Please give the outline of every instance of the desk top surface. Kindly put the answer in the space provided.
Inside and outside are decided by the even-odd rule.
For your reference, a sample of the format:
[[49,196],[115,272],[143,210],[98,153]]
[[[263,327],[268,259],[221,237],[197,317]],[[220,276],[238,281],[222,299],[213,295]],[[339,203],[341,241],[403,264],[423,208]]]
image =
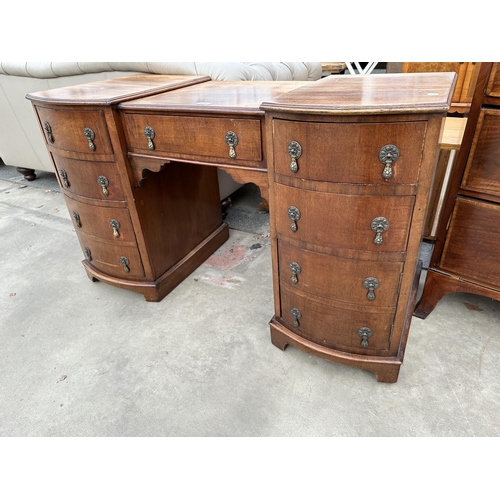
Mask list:
[[164,111],[227,112],[265,114],[260,108],[263,101],[275,99],[280,95],[294,90],[310,83],[306,81],[210,81],[198,85],[194,85],[123,103],[118,108],[128,111],[132,110],[137,111]]
[[204,76],[174,75],[161,75],[139,74],[107,80],[91,82],[67,87],[51,89],[29,94],[25,98],[39,102],[48,102],[58,104],[81,105],[100,105],[109,106],[124,101],[162,92],[170,91],[182,87],[209,81],[210,77]]
[[318,114],[390,114],[434,112],[446,112],[449,108],[457,76],[455,72],[443,73],[387,74],[353,75],[330,76],[310,83],[306,86],[290,91],[262,104],[261,108],[267,111]]
[[449,109],[457,75],[450,73],[383,74],[330,76],[316,81],[211,81],[209,77],[178,75],[136,75],[109,80],[93,82],[28,94],[27,98],[38,103],[48,103],[60,105],[93,105],[104,106],[119,105],[120,109],[127,111],[181,111],[185,112],[261,114],[265,111],[330,115],[349,114],[442,113]]

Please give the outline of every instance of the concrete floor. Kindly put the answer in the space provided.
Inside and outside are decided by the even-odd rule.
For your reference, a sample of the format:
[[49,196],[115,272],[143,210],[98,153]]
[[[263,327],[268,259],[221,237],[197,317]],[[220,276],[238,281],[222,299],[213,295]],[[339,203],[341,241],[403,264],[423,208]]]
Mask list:
[[[0,167],[0,436],[451,436],[499,436],[498,417],[500,410],[500,334],[500,304],[484,297],[462,294],[447,295],[426,320],[413,319],[404,361],[397,384],[377,383],[372,373],[320,360],[288,346],[284,353],[270,343],[268,323],[273,313],[270,248],[266,215],[255,214],[255,205],[236,200],[229,218],[232,227],[230,240],[160,303],[147,303],[140,294],[89,281],[80,262],[83,257],[54,175],[43,173],[37,181],[28,184],[12,167]],[[253,209],[255,218],[247,232],[244,220]]]

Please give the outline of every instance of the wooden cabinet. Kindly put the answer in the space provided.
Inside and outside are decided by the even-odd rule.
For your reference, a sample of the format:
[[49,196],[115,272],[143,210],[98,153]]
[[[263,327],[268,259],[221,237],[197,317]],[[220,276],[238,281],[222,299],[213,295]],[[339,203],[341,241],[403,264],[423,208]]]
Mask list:
[[500,63],[482,63],[461,148],[458,154],[455,170],[452,177],[442,216],[421,299],[414,315],[426,319],[444,295],[454,292],[473,293],[500,300],[500,264],[497,258],[497,249],[500,242]]
[[406,75],[345,76],[340,79],[327,78],[262,104],[267,113],[267,139],[272,160],[268,166],[271,192],[271,226],[275,304],[275,314],[270,323],[272,342],[282,350],[289,344],[316,356],[375,372],[378,381],[396,382],[402,361],[419,277],[418,256],[430,187],[435,165],[439,136],[450,101],[455,75],[448,73],[410,78]]
[[458,76],[457,81],[450,108],[449,113],[458,113],[463,114],[469,111],[481,64],[478,62],[404,62],[402,68],[402,72],[407,73],[438,72],[456,72]]
[[[148,301],[159,301],[228,238],[228,225],[223,223],[219,202],[217,174],[215,169],[204,169],[195,165],[187,170],[175,163],[166,171],[159,172],[139,189],[135,184],[125,146],[125,133],[116,108],[120,103],[131,99],[169,91],[207,81],[207,77],[153,76],[138,75],[105,82],[98,82],[30,95],[43,134],[84,256],[83,264],[90,278],[142,293]],[[178,187],[170,197],[164,197],[162,193],[167,185]],[[142,140],[147,144],[147,139],[142,133]]]

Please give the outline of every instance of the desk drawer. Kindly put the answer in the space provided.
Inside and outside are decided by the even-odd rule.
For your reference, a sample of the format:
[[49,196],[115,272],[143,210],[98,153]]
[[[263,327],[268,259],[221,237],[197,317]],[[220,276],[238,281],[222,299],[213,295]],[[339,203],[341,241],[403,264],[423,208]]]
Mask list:
[[[285,286],[281,286],[281,318],[288,328],[304,338],[324,347],[348,351],[353,353],[370,354],[375,354],[388,349],[395,309],[391,308],[376,309],[368,310],[362,307],[351,307],[342,303],[326,301],[321,299],[294,292]],[[362,346],[363,339],[358,332],[361,328],[369,328],[372,334],[368,337],[366,346]]]
[[[388,182],[402,184],[413,184],[417,182],[426,126],[426,122],[376,123],[323,123],[274,120],[274,135],[273,139],[275,170],[278,174],[311,180],[342,183],[381,184],[386,182],[382,176],[385,165],[379,158],[381,149],[388,145],[395,145],[399,152],[399,156],[392,166],[392,176]],[[301,150],[300,156],[296,159],[297,167],[296,174],[292,170],[292,157],[289,152],[289,145],[293,142],[298,142]]]
[[51,146],[63,150],[82,153],[112,154],[113,150],[109,136],[104,115],[102,111],[90,111],[62,110],[46,108],[37,106],[36,110],[43,130],[46,143]]
[[462,188],[485,193],[500,195],[500,110],[486,109],[482,109],[478,121],[465,173],[462,182]]
[[[374,196],[344,195],[299,189],[277,184],[275,188],[276,204],[275,215],[277,232],[285,236],[320,246],[379,252],[401,252],[406,250],[407,240],[414,203],[414,196]],[[381,232],[376,243],[377,232],[372,227],[372,223],[383,222],[382,217],[388,225],[387,229]]]
[[126,279],[139,279],[145,276],[139,252],[136,246],[114,244],[95,240],[80,232],[78,236],[85,258],[90,264],[94,268],[111,276]]
[[128,209],[124,208],[107,207],[85,204],[74,200],[68,197],[65,197],[66,204],[70,214],[77,233],[84,233],[92,237],[111,241],[116,243],[125,242],[136,242],[135,236]]
[[[257,161],[262,161],[262,150],[261,125],[259,120],[208,117],[164,116],[124,113],[125,125],[130,152],[153,154],[160,152],[166,154],[195,156],[220,158],[223,162],[240,160]],[[230,156],[230,147],[226,142],[226,135],[230,131],[237,137],[237,143],[234,147],[234,158]],[[155,132],[150,142],[145,133],[146,127],[150,127]]]
[[474,282],[489,284],[497,288],[500,281],[500,263],[497,250],[500,246],[500,206],[496,204],[464,198],[457,198],[439,268]]
[[382,261],[365,261],[343,258],[310,251],[280,241],[278,242],[279,270],[281,282],[298,291],[328,299],[360,305],[382,307],[395,306],[397,302],[399,284],[403,266],[402,262]]
[[52,155],[56,169],[56,173],[63,189],[71,193],[81,196],[96,199],[112,201],[124,201],[125,197],[117,168],[115,163],[74,160],[56,155]]
[[487,87],[485,93],[486,95],[494,97],[500,97],[500,63],[496,62],[493,64]]

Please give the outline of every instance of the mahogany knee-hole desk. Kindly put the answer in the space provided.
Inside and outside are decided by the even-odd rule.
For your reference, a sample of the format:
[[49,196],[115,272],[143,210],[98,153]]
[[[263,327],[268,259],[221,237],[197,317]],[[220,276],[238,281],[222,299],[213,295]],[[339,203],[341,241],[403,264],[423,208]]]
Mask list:
[[90,278],[142,293],[148,301],[160,301],[229,238],[229,230],[221,215],[216,166],[226,171],[240,183],[254,182],[269,203],[275,314],[270,323],[272,343],[284,350],[287,343],[316,356],[373,371],[378,381],[396,382],[403,358],[419,277],[418,255],[440,134],[456,79],[455,73],[331,76],[315,82],[240,82],[210,81],[206,77],[140,75],[29,94],[85,257],[83,264]]

